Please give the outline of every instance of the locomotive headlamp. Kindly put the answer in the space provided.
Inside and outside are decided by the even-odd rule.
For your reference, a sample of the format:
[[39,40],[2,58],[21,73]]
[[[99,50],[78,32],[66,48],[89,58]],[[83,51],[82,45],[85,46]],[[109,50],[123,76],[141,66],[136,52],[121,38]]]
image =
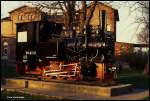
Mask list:
[[39,59],[39,63],[40,62],[43,60]]
[[96,34],[99,34],[99,30],[96,30]]
[[84,36],[86,33],[86,31],[84,31]]
[[97,43],[97,44],[100,48],[102,45],[101,43]]
[[111,71],[111,72],[116,71],[117,68],[116,67],[112,67],[107,69]]
[[66,29],[63,25],[63,30],[65,30]]
[[116,67],[112,67],[113,70],[116,70]]
[[102,43],[102,46],[105,46],[105,43]]
[[73,26],[73,30],[77,29],[75,28],[77,27]]

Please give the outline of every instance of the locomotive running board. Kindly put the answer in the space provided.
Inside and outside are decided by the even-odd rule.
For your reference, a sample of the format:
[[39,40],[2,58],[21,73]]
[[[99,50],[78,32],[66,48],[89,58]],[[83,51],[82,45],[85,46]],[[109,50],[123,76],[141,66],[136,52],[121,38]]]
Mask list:
[[53,76],[56,75],[56,76],[62,73],[68,73],[66,72],[50,72],[45,74],[46,76],[49,75]]

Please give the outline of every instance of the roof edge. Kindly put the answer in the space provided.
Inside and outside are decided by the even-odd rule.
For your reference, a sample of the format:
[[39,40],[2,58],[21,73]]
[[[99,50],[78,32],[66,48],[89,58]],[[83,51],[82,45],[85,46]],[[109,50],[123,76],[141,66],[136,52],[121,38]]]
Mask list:
[[[23,5],[21,6],[16,8],[8,12],[10,14],[15,11],[21,8],[26,7],[32,7],[28,5]],[[33,7],[31,8],[35,8],[41,12],[43,12],[41,10],[36,7]]]

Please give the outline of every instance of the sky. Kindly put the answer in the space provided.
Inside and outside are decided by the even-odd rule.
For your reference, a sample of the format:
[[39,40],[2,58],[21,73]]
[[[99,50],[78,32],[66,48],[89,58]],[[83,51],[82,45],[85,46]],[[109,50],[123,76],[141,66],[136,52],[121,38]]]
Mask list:
[[[118,10],[119,14],[119,21],[117,23],[117,27],[116,38],[117,42],[121,42],[134,43],[138,43],[136,35],[140,29],[137,30],[138,24],[133,23],[135,20],[135,13],[131,13],[133,14],[129,15],[129,11],[130,10],[129,7],[125,7],[121,6],[121,8],[120,6]],[[8,16],[9,16],[8,12],[23,5],[25,5],[25,2],[23,1],[1,1],[1,18]],[[26,4],[29,5],[31,6],[31,4]]]

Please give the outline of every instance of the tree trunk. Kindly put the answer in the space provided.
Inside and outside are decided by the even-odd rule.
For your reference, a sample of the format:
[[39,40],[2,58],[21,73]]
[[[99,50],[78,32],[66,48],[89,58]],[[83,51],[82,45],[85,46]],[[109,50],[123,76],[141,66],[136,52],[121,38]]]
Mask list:
[[149,76],[149,61],[148,61],[145,68],[143,73],[145,74],[143,75]]
[[66,14],[65,18],[66,22],[65,20],[65,26],[67,31],[66,32],[67,36],[71,36],[69,35],[74,36],[72,35],[73,31],[74,22],[75,12],[75,1],[66,1],[67,5],[66,6]]
[[92,6],[90,10],[90,12],[86,20],[85,24],[86,28],[88,26],[91,19],[93,15],[97,2],[98,1],[94,1],[93,3],[92,1]]
[[84,26],[86,19],[86,1],[82,1],[82,16],[81,25],[81,29],[80,31],[83,35],[84,31]]

